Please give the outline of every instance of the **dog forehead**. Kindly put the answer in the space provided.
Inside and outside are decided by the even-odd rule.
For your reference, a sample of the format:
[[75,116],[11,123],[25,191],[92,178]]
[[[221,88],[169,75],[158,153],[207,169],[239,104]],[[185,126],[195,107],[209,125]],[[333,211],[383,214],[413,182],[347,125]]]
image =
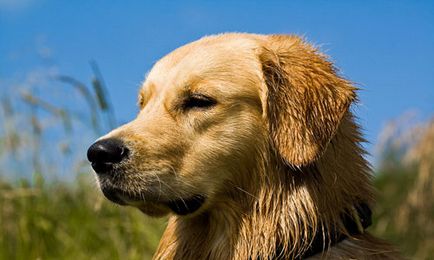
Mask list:
[[156,92],[160,92],[166,89],[174,86],[185,85],[194,80],[200,79],[207,81],[217,80],[222,81],[239,81],[244,78],[245,79],[257,77],[260,70],[260,65],[256,53],[258,47],[258,43],[251,35],[237,34],[223,35],[207,37],[183,46],[170,53],[157,62],[149,73],[144,84],[144,88],[152,83]]
[[229,33],[227,34],[223,34],[208,36],[202,38],[196,41],[187,44],[176,49],[157,62],[153,70],[158,71],[172,70],[175,67],[191,62],[193,62],[199,66],[204,65],[212,66],[213,62],[222,61],[239,56],[247,55],[258,46],[259,36],[248,34]]

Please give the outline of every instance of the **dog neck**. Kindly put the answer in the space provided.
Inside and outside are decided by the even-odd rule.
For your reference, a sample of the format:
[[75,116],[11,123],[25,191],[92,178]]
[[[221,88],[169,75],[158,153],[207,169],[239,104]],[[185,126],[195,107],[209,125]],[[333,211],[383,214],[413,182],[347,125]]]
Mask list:
[[[171,217],[154,259],[265,259],[279,252],[283,260],[303,256],[310,248],[318,233],[330,238],[335,233],[350,235],[342,217],[349,214],[359,203],[372,204],[372,190],[370,184],[370,170],[367,163],[362,156],[364,152],[359,144],[362,140],[351,115],[347,115],[335,136],[320,159],[310,165],[296,168],[285,165],[277,158],[265,158],[249,175],[249,181],[229,186],[231,191],[214,203],[211,210],[191,217]],[[324,242],[325,247],[330,246],[331,240]]]

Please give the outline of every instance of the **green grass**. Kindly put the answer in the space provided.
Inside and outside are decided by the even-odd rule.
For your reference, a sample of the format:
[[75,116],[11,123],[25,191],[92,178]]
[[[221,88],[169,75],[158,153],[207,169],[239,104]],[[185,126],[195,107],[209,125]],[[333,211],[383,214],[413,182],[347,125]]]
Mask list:
[[[416,174],[412,174],[404,171],[399,172],[380,174],[375,180],[375,184],[377,191],[377,202],[375,206],[373,224],[370,230],[378,236],[396,245],[399,250],[408,256],[413,256],[417,249],[421,237],[413,237],[412,239],[408,239],[408,233],[399,232],[395,221],[397,217],[397,211],[404,200],[405,200],[410,189],[415,180]],[[421,231],[420,234],[424,234]]]
[[[412,188],[417,176],[416,171],[401,169],[397,168],[390,172],[383,173],[379,174],[375,181],[375,185],[377,189],[377,203],[374,212],[374,218],[373,225],[370,229],[374,234],[393,243],[402,253],[410,259],[434,259],[434,235],[433,230],[434,213],[433,200],[426,201],[426,207],[422,209],[409,208],[405,203],[408,194]],[[409,221],[403,221],[400,219],[403,210],[408,211],[411,215]],[[433,221],[417,221],[422,216],[427,219],[432,219]]]
[[[0,259],[151,259],[166,223],[166,219],[153,219],[146,216],[134,208],[117,206],[105,199],[90,176],[82,175],[74,183],[67,183],[59,181],[44,182],[42,176],[36,176],[33,181],[33,186],[24,180],[15,183],[0,181]],[[415,226],[402,233],[394,221],[399,206],[403,201],[414,180],[414,175],[408,172],[399,172],[394,174],[380,174],[375,183],[378,189],[379,200],[375,210],[374,225],[369,229],[375,234],[395,243],[402,251],[406,255],[412,258],[416,255],[422,255],[427,259],[434,258],[432,245],[429,249],[422,242],[434,235],[426,234],[422,227]]]
[[97,188],[91,185],[92,181],[87,178],[79,178],[74,185],[60,182],[54,182],[47,184],[41,182],[37,185],[31,186],[25,181],[13,184],[0,181],[0,259],[150,259],[156,247],[165,225],[165,220],[158,220],[147,217],[136,209],[117,206],[104,199]]

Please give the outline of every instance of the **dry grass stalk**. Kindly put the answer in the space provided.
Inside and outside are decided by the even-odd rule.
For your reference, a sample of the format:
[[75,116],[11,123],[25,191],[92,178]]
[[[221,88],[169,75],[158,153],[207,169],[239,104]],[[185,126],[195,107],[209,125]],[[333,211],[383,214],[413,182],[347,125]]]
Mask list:
[[427,126],[425,131],[421,138],[419,143],[410,150],[407,156],[410,159],[416,162],[418,166],[418,175],[415,183],[407,198],[406,202],[401,207],[400,214],[398,218],[398,227],[408,228],[413,226],[409,224],[417,225],[420,229],[424,231],[426,238],[419,243],[420,251],[416,254],[422,258],[428,258],[429,256],[434,254],[434,249],[432,245],[434,244],[434,223],[432,218],[434,211],[434,204],[433,200],[434,194],[434,120],[431,120]]

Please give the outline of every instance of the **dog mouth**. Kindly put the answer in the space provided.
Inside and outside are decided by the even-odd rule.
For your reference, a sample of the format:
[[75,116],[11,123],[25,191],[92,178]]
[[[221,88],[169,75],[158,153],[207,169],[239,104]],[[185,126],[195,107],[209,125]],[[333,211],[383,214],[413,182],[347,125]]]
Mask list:
[[134,195],[116,188],[112,188],[102,187],[101,189],[105,197],[111,201],[117,204],[121,205],[125,205],[136,206],[146,214],[155,215],[161,215],[155,212],[158,208],[158,212],[165,211],[161,208],[168,208],[176,214],[182,216],[194,213],[202,207],[206,200],[206,196],[199,194],[195,194],[195,195],[166,200],[157,198],[154,196],[142,194],[134,194]]
[[185,199],[181,199],[172,200],[166,203],[169,208],[174,212],[179,215],[187,215],[193,213],[199,209],[204,203],[206,198],[202,195],[198,194]]

